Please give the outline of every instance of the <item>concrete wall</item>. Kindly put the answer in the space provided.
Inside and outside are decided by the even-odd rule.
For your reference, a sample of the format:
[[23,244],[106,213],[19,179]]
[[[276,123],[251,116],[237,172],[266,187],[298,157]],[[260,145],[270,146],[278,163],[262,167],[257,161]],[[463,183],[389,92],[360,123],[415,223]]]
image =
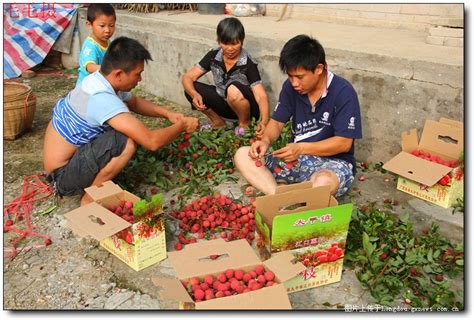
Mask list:
[[[440,63],[418,61],[350,51],[326,47],[329,64],[334,72],[348,79],[354,86],[358,93],[363,115],[363,139],[357,142],[357,159],[371,161],[387,161],[391,155],[398,153],[401,132],[413,128],[422,128],[425,118],[437,119],[441,116],[463,121],[463,66]],[[119,13],[116,36],[124,35],[137,39],[149,49],[154,59],[146,68],[141,86],[147,91],[183,105],[189,105],[184,96],[180,78],[184,72],[200,60],[206,51],[216,46],[215,37],[215,25],[203,26],[189,21],[173,22],[155,18],[151,15],[135,15]],[[246,40],[246,47],[251,48],[252,55],[258,60],[260,70],[272,107],[275,105],[281,85],[286,78],[278,68],[278,60],[279,52],[285,41],[277,38],[247,35]]]
[[[462,3],[454,4],[443,4],[437,3],[429,4],[401,3],[385,4],[381,3],[375,4],[353,4],[344,3],[340,4],[288,4],[283,19],[300,19],[321,21],[352,25],[373,26],[419,30],[425,30],[434,25],[438,25],[441,19],[450,19],[451,24],[455,23],[462,27],[459,23],[463,18],[463,13],[464,7]],[[284,4],[266,4],[267,15],[278,17],[281,15]]]

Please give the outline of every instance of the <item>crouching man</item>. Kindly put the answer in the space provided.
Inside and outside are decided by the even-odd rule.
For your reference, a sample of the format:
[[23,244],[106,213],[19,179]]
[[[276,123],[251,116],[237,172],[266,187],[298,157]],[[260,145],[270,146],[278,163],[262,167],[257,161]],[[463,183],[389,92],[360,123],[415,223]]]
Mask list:
[[[94,185],[98,185],[117,176],[133,156],[138,144],[149,150],[153,151],[170,143],[183,132],[194,132],[199,124],[196,118],[186,117],[182,114],[173,112],[144,99],[133,95],[129,92],[140,82],[145,63],[152,59],[150,53],[138,41],[121,36],[111,43],[105,55],[99,70],[89,75],[65,97],[58,100],[54,108],[52,119],[48,125],[44,140],[44,169],[48,173],[47,178],[54,183],[56,193],[62,196],[84,194],[84,188]],[[130,111],[145,116],[167,118],[173,123],[168,127],[150,130]],[[91,200],[83,196],[81,200],[81,205]]]

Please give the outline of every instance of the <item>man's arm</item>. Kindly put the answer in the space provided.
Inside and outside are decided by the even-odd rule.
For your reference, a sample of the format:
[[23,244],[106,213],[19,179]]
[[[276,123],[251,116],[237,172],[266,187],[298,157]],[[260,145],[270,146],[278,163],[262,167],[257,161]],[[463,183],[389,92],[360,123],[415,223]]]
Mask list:
[[319,156],[331,156],[342,153],[348,152],[352,148],[353,139],[339,136],[335,136],[316,142],[309,142],[291,143],[284,147],[280,149],[273,152],[274,156],[282,159],[287,162],[297,160],[299,155],[303,154]]
[[185,116],[181,115],[183,114],[173,112],[165,108],[145,99],[136,96],[132,96],[131,100],[125,101],[130,110],[138,114],[146,116],[168,118],[171,122],[175,123]]
[[261,139],[254,142],[251,146],[249,152],[249,156],[254,159],[258,158],[262,158],[266,153],[272,142],[278,138],[284,126],[284,123],[279,122],[275,120],[271,119],[266,127]]
[[180,133],[185,132],[192,132],[196,130],[198,125],[198,120],[195,118],[185,117],[168,127],[151,130],[146,127],[142,122],[131,114],[126,112],[123,112],[111,118],[107,122],[111,127],[127,136],[150,151],[154,151],[161,147],[170,143],[179,136]]

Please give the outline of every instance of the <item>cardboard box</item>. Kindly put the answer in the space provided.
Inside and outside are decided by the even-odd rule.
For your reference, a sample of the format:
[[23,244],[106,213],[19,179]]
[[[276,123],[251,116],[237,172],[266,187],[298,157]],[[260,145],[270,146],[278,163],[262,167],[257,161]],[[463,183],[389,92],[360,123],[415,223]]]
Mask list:
[[[352,204],[339,205],[335,198],[331,196],[329,186],[313,188],[311,182],[278,187],[275,195],[262,196],[256,199],[256,240],[257,252],[263,260],[280,252],[289,251],[307,267],[296,277],[284,283],[289,293],[341,281],[345,244],[352,212]],[[332,257],[337,252],[337,257]],[[326,256],[326,262],[322,256]]]
[[[195,243],[187,246],[181,251],[170,252],[168,255],[177,275],[176,279],[152,278],[154,284],[162,288],[162,298],[179,301],[179,309],[213,309],[228,310],[241,309],[245,310],[254,309],[260,310],[285,309],[292,309],[285,286],[281,283],[297,275],[305,267],[300,263],[293,264],[294,257],[288,253],[282,254],[263,262],[258,258],[252,248],[245,239],[225,242],[222,238],[208,241]],[[266,269],[274,272],[277,284],[250,292],[218,298],[206,301],[194,302],[181,281],[187,281],[193,277],[203,278],[207,274],[216,275],[228,269],[240,269],[247,272],[254,269],[258,265],[264,265]],[[214,260],[210,259],[210,255],[219,255],[218,259]]]
[[[111,181],[106,181],[99,187],[92,186],[84,190],[90,195],[94,202],[83,206],[69,212],[65,216],[68,220],[69,226],[73,231],[80,236],[91,236],[100,242],[101,246],[110,252],[136,271],[141,270],[158,262],[166,258],[166,246],[162,206],[157,206],[142,219],[131,224],[107,209],[113,205],[117,205],[121,200],[130,201],[135,204],[140,198],[127,191],[125,191]],[[132,243],[128,243],[117,236],[117,233],[130,227],[133,237]],[[145,235],[140,230],[145,226],[152,231]]]
[[[464,192],[464,175],[463,168],[459,167],[452,168],[441,164],[426,160],[411,154],[413,150],[423,151],[439,157],[445,161],[449,161],[458,160],[463,149],[463,123],[445,118],[441,118],[439,122],[431,120],[426,120],[424,128],[419,143],[416,129],[412,129],[408,132],[403,132],[401,138],[402,142],[402,151],[384,165],[383,168],[398,175],[397,189],[445,208],[451,207],[456,202],[458,198],[463,198]],[[437,182],[446,175],[450,175],[450,181],[449,185],[442,185]]]

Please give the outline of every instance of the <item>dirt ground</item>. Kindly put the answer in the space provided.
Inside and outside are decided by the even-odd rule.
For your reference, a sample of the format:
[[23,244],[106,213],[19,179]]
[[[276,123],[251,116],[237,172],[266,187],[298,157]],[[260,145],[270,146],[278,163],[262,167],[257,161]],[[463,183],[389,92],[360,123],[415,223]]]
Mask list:
[[[99,310],[123,309],[127,310],[166,309],[177,309],[177,303],[160,300],[158,292],[149,279],[153,276],[174,276],[174,271],[167,258],[155,266],[145,269],[137,273],[99,246],[97,241],[89,238],[79,238],[69,230],[64,214],[79,206],[79,197],[67,197],[57,200],[52,197],[34,204],[32,220],[36,232],[48,235],[52,238],[52,245],[19,252],[13,259],[4,254],[4,273],[3,280],[4,310],[79,310],[86,309]],[[36,77],[23,81],[31,86],[37,98],[37,107],[32,130],[13,141],[4,140],[4,204],[9,203],[20,194],[24,177],[42,172],[42,151],[44,131],[50,119],[55,101],[74,87],[76,77],[62,71],[41,71]],[[363,291],[354,275],[347,272],[341,286],[345,291],[325,290],[323,298],[320,291],[313,289],[289,295],[294,308],[303,309],[328,309],[328,300],[336,298],[337,303],[331,301],[330,305],[341,303],[353,296],[357,296],[357,303],[370,302],[370,295]],[[367,180],[363,183],[356,181],[353,191],[339,201],[345,202],[364,203],[368,201],[379,201],[395,195],[396,184],[393,176],[375,171],[367,174]],[[155,99],[173,110],[190,113],[189,108],[168,102],[162,98],[153,97],[138,89],[139,95]],[[235,194],[239,193],[244,182],[242,178],[235,184],[220,185],[221,190],[231,190]],[[412,197],[396,191],[396,196],[400,203],[400,212],[409,207],[407,203]],[[176,230],[172,225],[167,232],[167,248],[172,251],[175,239]],[[52,213],[44,214],[39,213],[56,204],[59,206]],[[25,245],[42,244],[38,239],[31,238]],[[418,228],[423,228],[432,222],[421,219]],[[9,234],[4,234],[4,248],[8,248]],[[164,202],[172,196],[174,190],[164,194]],[[152,121],[147,121],[150,126],[156,124]],[[458,285],[463,286],[461,278]]]

